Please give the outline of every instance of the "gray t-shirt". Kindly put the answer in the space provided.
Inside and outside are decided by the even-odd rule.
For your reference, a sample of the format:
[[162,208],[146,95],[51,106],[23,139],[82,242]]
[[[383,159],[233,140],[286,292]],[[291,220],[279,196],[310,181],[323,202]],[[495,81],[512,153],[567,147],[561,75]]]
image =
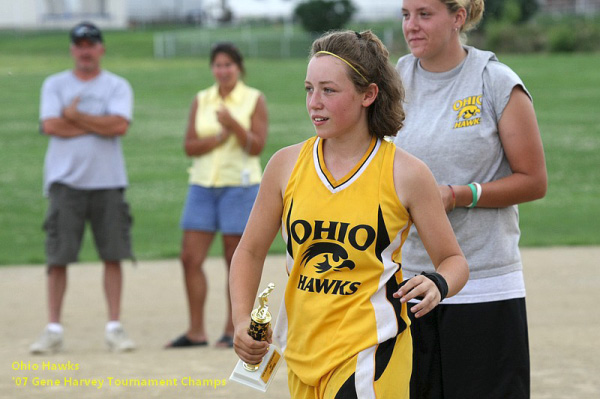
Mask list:
[[[513,88],[518,85],[524,88],[522,81],[511,69],[498,61],[493,53],[465,46],[468,54],[464,61],[454,69],[443,73],[432,73],[423,69],[416,58],[410,54],[401,58],[396,65],[406,90],[405,110],[406,118],[404,126],[395,138],[395,144],[424,161],[428,165],[439,184],[465,185],[473,182],[484,183],[500,179],[512,173],[498,134],[498,124]],[[518,206],[502,208],[457,208],[448,214],[452,226],[470,267],[470,278],[475,279],[501,275],[522,269],[520,254],[518,247],[520,232],[518,221]],[[433,267],[415,228],[412,228],[403,250],[403,268],[409,275],[427,271],[433,271]]]
[[[70,138],[50,136],[44,164],[44,192],[47,193],[50,185],[56,181],[77,189],[101,189],[126,187],[128,183],[120,137],[106,137],[91,133],[91,134]],[[44,82],[41,89],[40,120],[60,117],[64,108],[72,103],[74,97],[81,97],[77,108],[84,113],[94,115],[119,115],[130,121],[132,117],[133,99],[133,92],[127,80],[107,71],[102,71],[94,80],[86,81],[79,80],[70,69],[50,76]]]

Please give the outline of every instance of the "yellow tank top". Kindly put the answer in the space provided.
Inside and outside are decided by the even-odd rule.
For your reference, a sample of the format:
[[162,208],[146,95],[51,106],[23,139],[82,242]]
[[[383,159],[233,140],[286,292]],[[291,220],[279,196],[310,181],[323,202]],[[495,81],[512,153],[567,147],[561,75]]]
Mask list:
[[[189,183],[209,187],[242,186],[242,173],[246,174],[248,178],[248,184],[258,184],[263,176],[259,156],[249,156],[240,146],[235,136],[231,135],[222,145],[207,153],[193,158],[193,163],[189,170]],[[219,134],[221,127],[216,116],[216,112],[223,103],[228,110],[244,129],[249,130],[251,126],[251,118],[261,93],[257,90],[247,86],[239,80],[233,91],[224,99],[219,95],[217,85],[201,91],[197,95],[196,132],[199,137],[207,137]]]
[[411,226],[410,216],[398,199],[393,180],[393,163],[396,147],[391,143],[373,138],[369,148],[361,160],[343,179],[336,181],[328,171],[323,160],[323,140],[314,136],[304,144],[285,190],[282,234],[287,247],[287,266],[289,278],[275,333],[283,347],[288,367],[307,385],[316,385],[320,378],[358,352],[394,337],[406,329],[409,324],[405,306],[391,296],[402,281],[401,260],[401,249]]

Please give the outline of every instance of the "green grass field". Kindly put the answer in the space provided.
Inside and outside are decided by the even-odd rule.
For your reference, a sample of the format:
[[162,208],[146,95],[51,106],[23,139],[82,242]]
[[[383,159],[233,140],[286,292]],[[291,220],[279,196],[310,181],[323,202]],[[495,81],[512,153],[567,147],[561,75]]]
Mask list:
[[[183,154],[182,145],[189,106],[196,91],[213,83],[206,58],[189,58],[158,60],[152,59],[152,33],[143,31],[106,33],[107,51],[103,67],[128,78],[135,91],[134,121],[123,142],[130,181],[128,196],[134,215],[134,245],[138,259],[170,258],[178,255],[181,235],[178,224],[187,186],[187,168],[191,162]],[[549,177],[548,195],[543,200],[521,205],[522,246],[578,245],[599,245],[600,237],[597,227],[600,223],[600,118],[597,109],[600,99],[599,53],[570,55],[538,55],[500,56],[501,60],[513,68],[522,78],[533,96],[545,146]],[[38,133],[39,91],[43,80],[48,75],[71,67],[66,33],[24,33],[2,32],[0,36],[0,115],[2,140],[0,151],[3,166],[0,171],[0,264],[44,263],[42,222],[47,204],[42,194],[42,169],[47,139]],[[247,83],[262,90],[266,94],[270,118],[269,140],[262,157],[263,165],[278,148],[303,140],[314,133],[306,115],[303,85],[306,59],[280,60],[247,59]],[[95,252],[88,233],[81,260],[96,260]],[[282,241],[278,239],[272,251],[283,251]],[[219,254],[220,246],[217,241],[212,253]]]

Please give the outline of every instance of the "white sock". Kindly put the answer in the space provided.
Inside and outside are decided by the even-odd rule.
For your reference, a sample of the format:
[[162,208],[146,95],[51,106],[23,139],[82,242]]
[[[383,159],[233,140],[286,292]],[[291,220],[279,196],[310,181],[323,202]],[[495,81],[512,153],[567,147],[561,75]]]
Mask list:
[[51,332],[56,333],[63,333],[64,330],[62,325],[59,323],[48,323],[46,329]]
[[106,327],[106,331],[108,332],[113,331],[117,329],[122,327],[122,326],[121,322],[117,320],[118,321],[111,321],[107,322]]

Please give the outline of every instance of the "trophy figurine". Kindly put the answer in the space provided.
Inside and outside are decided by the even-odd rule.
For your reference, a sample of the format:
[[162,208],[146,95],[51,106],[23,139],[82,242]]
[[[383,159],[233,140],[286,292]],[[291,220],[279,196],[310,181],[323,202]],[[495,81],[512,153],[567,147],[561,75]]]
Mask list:
[[[240,360],[238,362],[229,379],[264,392],[266,391],[277,369],[281,363],[281,353],[275,345],[271,344],[267,353],[262,362],[255,364],[248,364]],[[272,317],[268,309],[268,295],[272,292],[275,287],[273,283],[269,283],[267,287],[258,297],[259,307],[252,311],[250,326],[247,333],[254,339],[258,341],[266,341]]]

